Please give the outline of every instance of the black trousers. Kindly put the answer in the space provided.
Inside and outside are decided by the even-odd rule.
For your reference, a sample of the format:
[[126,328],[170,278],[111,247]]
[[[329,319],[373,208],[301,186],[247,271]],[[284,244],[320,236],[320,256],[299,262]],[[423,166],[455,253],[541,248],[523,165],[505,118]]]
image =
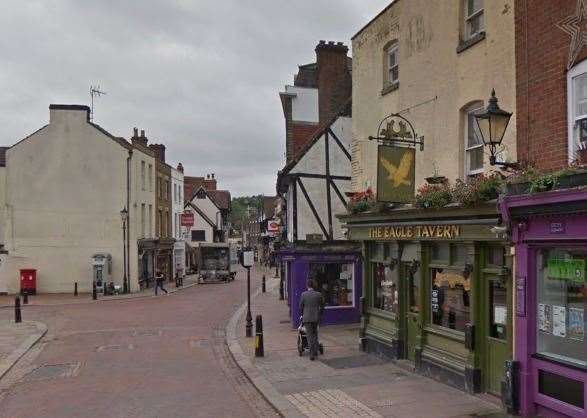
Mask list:
[[310,357],[317,357],[319,349],[318,334],[318,322],[307,322],[303,324],[305,325],[306,335],[309,347]]

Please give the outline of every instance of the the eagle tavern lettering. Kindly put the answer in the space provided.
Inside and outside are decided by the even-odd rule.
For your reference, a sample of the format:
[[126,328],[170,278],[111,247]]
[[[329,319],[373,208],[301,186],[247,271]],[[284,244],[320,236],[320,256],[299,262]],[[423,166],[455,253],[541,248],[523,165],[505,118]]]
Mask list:
[[458,238],[461,234],[461,230],[459,225],[419,225],[415,226],[400,226],[374,227],[369,230],[369,238],[374,239],[385,239],[389,240],[400,239],[425,238],[440,239],[451,239]]

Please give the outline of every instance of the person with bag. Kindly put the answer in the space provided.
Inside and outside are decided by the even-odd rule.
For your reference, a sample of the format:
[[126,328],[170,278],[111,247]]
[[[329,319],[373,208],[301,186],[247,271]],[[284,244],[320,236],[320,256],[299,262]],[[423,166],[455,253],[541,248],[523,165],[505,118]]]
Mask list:
[[157,271],[155,278],[156,282],[155,291],[155,295],[158,295],[158,290],[159,288],[167,294],[168,294],[168,292],[164,287],[164,277],[163,273],[159,270],[160,271]]

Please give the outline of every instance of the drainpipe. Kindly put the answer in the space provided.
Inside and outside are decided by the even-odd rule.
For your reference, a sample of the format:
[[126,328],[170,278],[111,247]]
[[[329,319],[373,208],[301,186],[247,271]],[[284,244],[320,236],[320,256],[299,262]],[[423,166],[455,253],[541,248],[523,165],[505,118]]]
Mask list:
[[128,228],[126,237],[127,241],[126,243],[127,249],[127,261],[126,259],[127,267],[127,278],[126,289],[124,289],[125,293],[130,293],[130,280],[131,276],[130,271],[130,234],[131,226],[130,221],[131,217],[130,196],[130,163],[132,158],[133,150],[129,148],[128,152],[128,156],[126,161],[127,169],[126,189],[127,199],[127,206],[128,210],[127,221]]

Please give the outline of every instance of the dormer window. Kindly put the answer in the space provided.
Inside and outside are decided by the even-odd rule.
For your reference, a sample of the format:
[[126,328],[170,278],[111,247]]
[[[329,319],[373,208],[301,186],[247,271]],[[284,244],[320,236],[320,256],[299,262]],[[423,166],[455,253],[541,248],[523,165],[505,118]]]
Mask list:
[[206,192],[202,189],[200,189],[196,194],[196,198],[199,199],[205,199],[206,197]]

